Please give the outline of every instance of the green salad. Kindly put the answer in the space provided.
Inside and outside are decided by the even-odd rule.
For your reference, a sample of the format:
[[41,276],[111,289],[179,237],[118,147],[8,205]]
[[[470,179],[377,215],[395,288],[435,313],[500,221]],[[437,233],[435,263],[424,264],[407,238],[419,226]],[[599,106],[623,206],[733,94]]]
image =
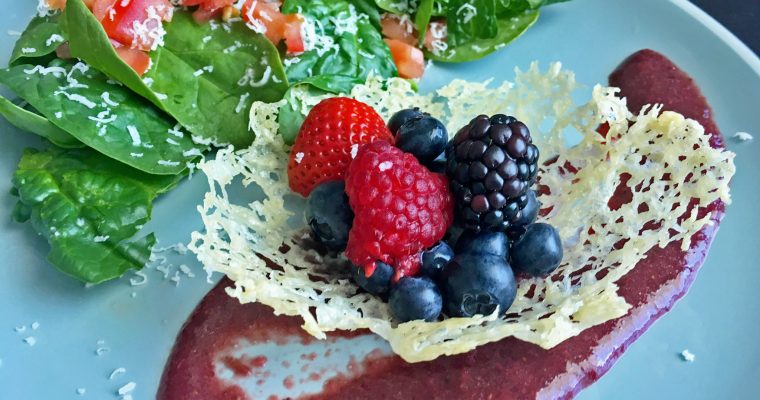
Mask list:
[[16,42],[7,68],[0,70],[0,83],[17,97],[0,99],[0,114],[13,126],[44,138],[43,149],[26,149],[13,176],[13,194],[18,199],[12,214],[15,220],[28,223],[51,244],[47,260],[62,272],[87,283],[98,283],[144,267],[156,242],[154,234],[141,231],[150,218],[153,200],[175,187],[205,154],[221,146],[247,147],[254,139],[248,128],[248,111],[256,101],[269,102],[293,98],[280,109],[280,133],[290,140],[297,134],[302,118],[293,87],[306,84],[310,94],[346,93],[372,76],[419,79],[425,71],[425,60],[460,62],[478,59],[508,44],[536,22],[540,8],[557,0],[287,0],[279,2],[244,0],[131,0],[49,0],[40,2],[38,12]]

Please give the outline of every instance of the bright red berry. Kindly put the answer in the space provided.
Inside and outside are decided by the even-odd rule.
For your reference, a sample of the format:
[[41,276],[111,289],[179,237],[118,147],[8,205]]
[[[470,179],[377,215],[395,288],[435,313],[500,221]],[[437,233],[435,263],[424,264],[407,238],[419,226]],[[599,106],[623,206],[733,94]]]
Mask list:
[[393,137],[382,118],[372,107],[356,100],[343,97],[336,97],[323,100],[313,108],[304,121],[289,155],[288,174],[290,189],[306,197],[319,184],[326,181],[343,179],[349,164],[362,144],[380,140],[393,143]]
[[377,260],[395,267],[394,279],[416,275],[419,269],[421,252],[439,241],[451,225],[453,213],[453,201],[448,186],[448,181],[443,175],[433,173],[419,163],[413,155],[403,152],[383,140],[362,146],[348,169],[346,180],[346,191],[349,197],[349,203],[355,215],[353,226],[349,234],[346,256],[353,264],[363,266],[370,274],[374,269]]

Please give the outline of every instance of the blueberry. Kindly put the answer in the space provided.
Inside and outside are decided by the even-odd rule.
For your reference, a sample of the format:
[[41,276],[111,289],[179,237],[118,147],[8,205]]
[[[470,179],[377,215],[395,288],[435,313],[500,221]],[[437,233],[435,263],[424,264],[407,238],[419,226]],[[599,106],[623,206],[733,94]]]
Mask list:
[[421,273],[426,276],[432,279],[437,280],[444,268],[451,260],[454,256],[454,251],[446,242],[442,241],[436,245],[422,253],[421,260]]
[[438,157],[445,149],[447,143],[448,137],[447,131],[442,122],[430,116],[424,115],[422,117],[411,119],[405,122],[398,130],[396,137],[396,146],[405,152],[413,154],[422,164],[426,165]]
[[446,314],[450,317],[471,317],[477,314],[484,315],[491,315],[498,307],[500,315],[504,315],[513,302],[516,296],[516,284],[513,272],[506,260],[501,257],[490,255],[458,254],[444,270],[442,287],[445,300],[444,305]]
[[431,172],[445,174],[447,167],[447,160],[444,154],[438,155],[438,157],[428,164],[428,168]]
[[420,111],[418,107],[410,109],[404,109],[395,113],[389,120],[387,125],[389,129],[394,136],[396,135],[399,129],[403,124],[412,119],[421,117],[425,114]]
[[463,234],[456,243],[456,254],[470,254],[475,256],[484,255],[490,255],[500,257],[507,260],[509,252],[509,244],[507,236],[503,232],[484,231],[477,233],[469,231]]
[[357,285],[366,290],[367,292],[378,295],[387,293],[390,287],[391,279],[394,273],[393,268],[389,265],[378,261],[375,264],[375,269],[369,277],[366,276],[364,267],[352,265],[352,276]]
[[455,224],[451,226],[444,236],[444,239],[450,247],[455,248],[458,241],[460,237],[462,237],[465,232],[461,226]]
[[389,300],[390,311],[395,319],[401,322],[405,322],[415,320],[424,320],[430,322],[436,320],[440,315],[442,308],[442,297],[438,287],[430,278],[424,277],[403,277],[391,290]]
[[305,217],[315,239],[330,250],[341,251],[345,249],[347,244],[349,231],[352,225],[354,215],[349,205],[344,182],[340,181],[332,181],[318,185],[309,195],[305,212]]
[[561,241],[558,233],[555,228],[548,224],[542,223],[536,223],[527,226],[523,235],[513,243],[511,251],[511,261],[515,269],[526,272],[533,276],[540,276],[548,274],[554,271],[560,265],[563,255],[563,250]]

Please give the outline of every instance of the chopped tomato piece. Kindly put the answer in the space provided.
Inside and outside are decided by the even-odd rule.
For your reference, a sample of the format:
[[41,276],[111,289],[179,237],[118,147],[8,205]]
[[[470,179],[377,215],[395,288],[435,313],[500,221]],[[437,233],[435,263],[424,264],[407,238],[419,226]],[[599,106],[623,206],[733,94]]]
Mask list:
[[150,56],[146,52],[122,46],[118,47],[115,46],[115,50],[121,59],[137,72],[140,77],[149,69],[151,62]]
[[408,16],[400,17],[394,14],[387,13],[382,16],[381,23],[382,33],[384,37],[401,41],[410,45],[416,45],[418,40],[412,23]]
[[397,68],[400,77],[408,79],[419,78],[423,75],[425,67],[424,62],[424,56],[421,50],[414,46],[405,43],[399,40],[391,39],[385,39],[386,44],[389,46],[392,57]]
[[447,38],[447,26],[445,21],[432,21],[428,26],[425,36],[424,40],[423,45],[427,50],[432,51],[436,50],[436,43],[440,44],[446,42]]
[[117,0],[90,0],[85,2],[86,4],[91,10],[97,19],[100,21],[105,17],[108,11]]
[[277,44],[284,39],[288,54],[294,55],[302,53],[305,49],[304,43],[301,34],[301,26],[303,21],[299,15],[295,14],[284,15],[279,10],[280,6],[278,2],[268,2],[260,0],[248,0],[242,5],[241,12],[243,18],[249,26],[255,31],[264,34],[272,43]]
[[202,8],[198,8],[197,10],[193,12],[192,16],[195,21],[200,24],[205,23],[217,17],[221,13],[222,9],[207,10]]
[[[46,0],[46,5],[51,9],[61,10],[65,8],[66,2],[66,0]],[[84,0],[85,4],[89,6],[88,2],[89,3],[93,0]]]
[[305,47],[301,33],[301,27],[303,22],[300,16],[296,14],[291,15],[286,15],[286,23],[284,29],[284,36],[287,52],[290,55],[299,55],[305,51]]
[[193,14],[193,17],[197,22],[202,23],[209,21],[219,15],[225,7],[231,6],[235,0],[182,0],[178,3],[183,6],[200,6]]
[[247,0],[242,6],[241,10],[243,18],[254,31],[264,34],[272,43],[277,44],[284,38],[286,20],[285,16],[279,10],[279,6],[275,3],[269,3],[259,0]]
[[160,34],[162,22],[171,20],[174,6],[167,0],[120,0],[114,2],[108,9],[105,16],[101,19],[101,23],[109,37],[132,48],[146,51],[154,49],[160,39]]

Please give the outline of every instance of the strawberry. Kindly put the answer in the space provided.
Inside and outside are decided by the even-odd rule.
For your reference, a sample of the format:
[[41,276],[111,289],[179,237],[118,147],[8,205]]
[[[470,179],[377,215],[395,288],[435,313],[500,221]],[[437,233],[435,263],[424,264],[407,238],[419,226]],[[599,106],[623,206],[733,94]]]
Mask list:
[[439,242],[453,222],[453,200],[448,187],[448,181],[443,175],[432,173],[413,156],[383,141],[377,141],[362,146],[348,170],[346,178],[346,192],[349,198],[349,203],[355,215],[353,225],[350,231],[346,253],[347,258],[356,265],[364,267],[366,276],[372,275],[376,261],[381,261],[395,268],[394,282],[405,276],[415,276],[419,270],[421,252]]
[[378,140],[385,141],[392,144],[395,140],[380,115],[370,106],[353,99],[342,97],[324,99],[312,109],[303,122],[290,153],[288,168],[289,188],[305,197],[320,183],[331,180],[342,180],[360,145]]

